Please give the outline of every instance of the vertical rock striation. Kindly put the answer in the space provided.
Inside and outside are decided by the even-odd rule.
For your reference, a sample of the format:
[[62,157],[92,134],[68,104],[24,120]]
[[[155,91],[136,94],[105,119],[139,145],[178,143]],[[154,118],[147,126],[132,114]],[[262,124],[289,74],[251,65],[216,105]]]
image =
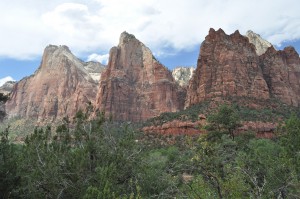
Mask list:
[[214,29],[210,29],[208,36],[206,36],[205,41],[202,43],[196,69],[188,87],[185,107],[201,102],[207,99],[222,97],[236,96],[241,97],[249,97],[261,99],[269,99],[269,89],[267,84],[263,77],[262,69],[259,65],[259,58],[256,53],[254,45],[250,43],[247,37],[243,36],[237,31],[230,35],[226,35],[222,29],[215,31]]
[[265,79],[268,85],[270,91],[270,95],[289,105],[299,106],[300,102],[300,59],[298,54],[293,47],[287,47],[281,51],[277,51],[271,46],[260,58],[260,63],[263,73]]
[[123,121],[142,121],[160,114],[164,112],[173,112],[182,109],[184,105],[185,92],[175,82],[170,71],[157,61],[149,49],[132,35],[125,32],[123,32],[120,37],[119,44],[117,47],[113,47],[110,51],[109,62],[107,68],[102,74],[98,92],[96,105],[98,109],[105,112],[107,116],[111,115],[114,120]]
[[6,103],[6,107],[9,117],[19,116],[25,118],[35,119],[39,122],[51,122],[66,116],[73,116],[80,109],[84,109],[87,105],[88,102],[94,102],[97,91],[97,81],[94,80],[89,73],[89,71],[85,68],[88,64],[81,61],[72,54],[68,47],[64,46],[59,46],[49,45],[44,51],[41,64],[37,71],[31,76],[23,79],[16,83],[10,96],[10,100]]

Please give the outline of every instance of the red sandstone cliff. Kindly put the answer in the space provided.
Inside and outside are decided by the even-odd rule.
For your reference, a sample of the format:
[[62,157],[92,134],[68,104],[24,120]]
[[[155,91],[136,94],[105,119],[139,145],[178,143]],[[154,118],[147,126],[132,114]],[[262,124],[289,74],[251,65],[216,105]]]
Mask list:
[[170,71],[156,60],[151,51],[142,43],[132,35],[125,32],[123,32],[120,37],[119,45],[110,50],[109,62],[106,70],[102,74],[98,91],[96,107],[105,112],[107,116],[111,115],[114,120],[125,121],[142,121],[160,114],[164,112],[172,112],[177,111],[183,108],[185,93],[175,82]]
[[266,52],[266,53],[260,56],[260,63],[263,73],[265,79],[268,85],[270,91],[270,95],[289,105],[298,106],[300,105],[300,59],[298,54],[293,47],[287,47],[281,51],[277,51],[271,46]]
[[[42,122],[50,122],[68,115],[72,117],[80,108],[83,109],[86,107],[88,102],[92,102],[95,100],[97,89],[97,82],[92,77],[86,67],[91,68],[90,63],[85,63],[75,57],[66,46],[56,46],[50,45],[45,49],[40,67],[33,76],[27,77],[16,83],[10,96],[10,100],[6,103],[6,107],[9,117],[19,116],[25,118],[35,119]],[[95,68],[96,66],[91,67]]]
[[254,45],[250,43],[247,37],[243,36],[237,31],[230,35],[226,35],[222,29],[215,31],[214,29],[210,29],[209,34],[205,39],[201,46],[201,47],[196,70],[189,84],[185,106],[187,107],[205,100],[220,97],[236,96],[241,97],[251,97],[259,99],[269,99],[269,89],[265,80],[264,80],[262,71],[259,65],[259,58],[256,53]]

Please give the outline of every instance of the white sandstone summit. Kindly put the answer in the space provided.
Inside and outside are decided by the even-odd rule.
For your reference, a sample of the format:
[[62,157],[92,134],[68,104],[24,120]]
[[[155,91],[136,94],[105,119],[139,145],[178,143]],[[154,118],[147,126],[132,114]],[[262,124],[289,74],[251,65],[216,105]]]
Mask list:
[[172,71],[172,75],[176,82],[181,86],[187,86],[189,84],[189,80],[190,80],[194,72],[195,68],[193,67],[184,67],[180,66],[182,67],[177,67]]
[[256,48],[256,51],[257,55],[261,55],[265,53],[268,48],[272,46],[272,44],[266,40],[262,38],[259,34],[257,34],[250,30],[249,29],[246,33],[246,37],[248,37],[250,43],[254,44]]

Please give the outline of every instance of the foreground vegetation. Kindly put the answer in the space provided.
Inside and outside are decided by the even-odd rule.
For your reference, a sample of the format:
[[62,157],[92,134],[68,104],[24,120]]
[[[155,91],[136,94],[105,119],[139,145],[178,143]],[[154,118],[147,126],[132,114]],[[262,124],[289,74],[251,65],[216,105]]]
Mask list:
[[178,137],[173,145],[154,142],[145,135],[128,123],[118,124],[105,120],[103,114],[98,114],[97,118],[91,121],[87,119],[89,114],[79,111],[71,123],[67,117],[54,131],[50,126],[35,129],[33,133],[27,136],[24,144],[13,144],[9,138],[9,127],[1,132],[0,155],[0,198],[82,198],[86,199],[95,198],[219,198],[300,198],[300,118],[293,114],[278,131],[275,139],[257,139],[253,133],[249,132],[238,136],[234,135],[234,129],[239,126],[240,112],[236,107],[221,106],[218,111],[208,117],[209,125],[204,128],[208,129],[208,134],[191,137],[187,136]]

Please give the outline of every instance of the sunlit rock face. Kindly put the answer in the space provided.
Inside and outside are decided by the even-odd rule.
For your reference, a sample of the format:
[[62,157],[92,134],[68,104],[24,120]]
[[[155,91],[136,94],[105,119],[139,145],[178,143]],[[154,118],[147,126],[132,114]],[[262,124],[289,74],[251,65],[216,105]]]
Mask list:
[[260,35],[253,32],[254,31],[249,30],[248,32],[247,30],[246,37],[248,37],[250,43],[254,44],[254,45],[256,49],[256,53],[259,55],[261,55],[265,53],[269,47],[273,46],[272,45],[271,43],[263,39]]
[[172,75],[174,79],[180,86],[185,87],[189,84],[189,81],[192,77],[193,73],[195,69],[194,67],[176,67],[176,68],[172,70]]
[[101,75],[105,68],[105,65],[102,64],[98,62],[90,61],[85,63],[83,62],[84,69],[86,69],[86,70],[92,78],[94,81],[99,82],[100,80]]
[[19,116],[20,117],[34,119],[41,122],[51,122],[66,116],[73,117],[79,109],[84,109],[89,102],[93,103],[96,97],[98,81],[90,75],[91,71],[101,71],[100,65],[95,64],[91,67],[91,63],[86,63],[80,60],[73,55],[67,46],[58,46],[50,45],[45,48],[41,64],[37,71],[32,75],[21,80],[17,83],[14,86],[10,96],[10,100],[6,104],[6,109],[9,117]]
[[171,72],[158,61],[155,58],[149,48],[148,48],[132,35],[125,32],[120,35],[119,45],[111,49],[107,68],[102,74],[99,87],[96,106],[101,111],[105,111],[106,116],[111,116],[113,120],[122,121],[142,121],[160,114],[164,112],[173,112],[182,109],[184,105],[185,92],[175,81],[172,76]]
[[200,53],[198,60],[197,67],[187,89],[187,96],[185,106],[188,107],[194,104],[210,99],[233,96],[244,97],[250,97],[260,99],[269,99],[269,88],[263,76],[262,70],[259,64],[259,58],[255,50],[255,46],[251,43],[247,37],[243,36],[237,31],[230,35],[227,35],[221,28],[217,31],[211,28],[209,32],[201,46]]

